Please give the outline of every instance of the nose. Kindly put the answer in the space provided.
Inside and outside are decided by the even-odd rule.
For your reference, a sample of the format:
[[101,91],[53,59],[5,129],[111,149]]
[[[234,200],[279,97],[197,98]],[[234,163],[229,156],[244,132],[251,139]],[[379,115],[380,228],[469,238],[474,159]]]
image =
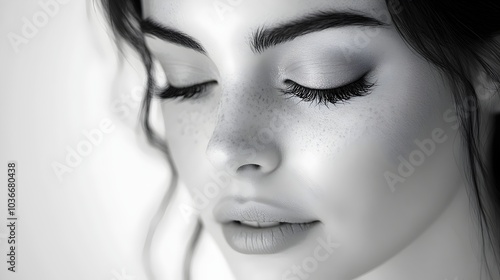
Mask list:
[[280,133],[272,125],[273,116],[269,107],[269,103],[253,94],[234,94],[229,97],[221,98],[218,109],[216,123],[214,129],[207,146],[206,155],[211,164],[218,170],[223,170],[234,176],[245,177],[261,177],[271,173],[277,169],[281,163],[282,157],[279,146]]

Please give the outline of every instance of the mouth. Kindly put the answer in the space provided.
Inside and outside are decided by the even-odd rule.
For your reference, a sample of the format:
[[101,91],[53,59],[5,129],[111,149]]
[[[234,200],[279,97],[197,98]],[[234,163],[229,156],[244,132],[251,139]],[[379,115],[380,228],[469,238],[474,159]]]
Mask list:
[[281,207],[277,204],[261,203],[254,201],[247,201],[244,203],[224,203],[217,206],[214,211],[217,220],[221,223],[224,236],[230,247],[236,251],[245,254],[271,254],[280,252],[299,244],[307,237],[308,233],[321,222],[305,214],[296,207]]
[[[315,221],[307,223],[291,223],[271,222],[265,223],[241,221],[236,221],[222,225],[225,238],[229,245],[235,250],[241,253],[248,254],[270,254],[277,253],[300,243],[306,236],[309,230],[313,228],[319,222]],[[255,226],[252,224],[260,224],[260,226]]]

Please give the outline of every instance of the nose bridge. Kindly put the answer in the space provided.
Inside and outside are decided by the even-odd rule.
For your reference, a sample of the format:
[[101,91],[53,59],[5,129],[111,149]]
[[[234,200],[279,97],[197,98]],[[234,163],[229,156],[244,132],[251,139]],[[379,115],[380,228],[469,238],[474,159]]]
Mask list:
[[271,113],[273,104],[270,89],[262,79],[246,77],[237,78],[233,77],[221,83],[221,97],[219,102],[216,123],[214,129],[207,146],[206,153],[208,159],[216,169],[222,169],[234,175],[261,175],[271,172],[278,167],[281,161],[278,144],[278,131],[272,129],[271,122],[273,117]]

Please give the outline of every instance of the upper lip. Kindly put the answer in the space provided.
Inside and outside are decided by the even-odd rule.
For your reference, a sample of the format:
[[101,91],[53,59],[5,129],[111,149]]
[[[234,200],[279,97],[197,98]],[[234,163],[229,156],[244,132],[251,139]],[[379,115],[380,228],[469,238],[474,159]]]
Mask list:
[[251,199],[239,197],[228,197],[221,200],[215,207],[213,211],[216,221],[223,223],[227,223],[235,221],[248,221],[263,222],[300,223],[308,223],[318,221],[298,204],[291,201],[279,201],[264,199]]

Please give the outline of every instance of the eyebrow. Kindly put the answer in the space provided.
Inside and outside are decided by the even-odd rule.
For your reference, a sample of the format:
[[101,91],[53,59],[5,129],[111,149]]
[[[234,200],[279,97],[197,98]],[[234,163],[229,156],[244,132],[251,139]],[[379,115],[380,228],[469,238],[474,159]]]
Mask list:
[[166,26],[160,24],[149,18],[141,21],[141,29],[144,33],[152,35],[166,41],[192,49],[201,53],[205,54],[207,53],[200,43],[199,43],[193,38],[186,34],[182,32]]
[[383,26],[387,26],[389,25],[374,18],[355,13],[347,12],[317,12],[299,19],[271,28],[267,28],[261,27],[252,35],[251,46],[254,52],[261,53],[266,49],[276,45],[291,41],[297,37],[331,28],[335,28],[349,26],[366,26],[370,27]]
[[[310,33],[317,32],[327,29],[349,26],[365,26],[369,27],[386,26],[389,25],[372,17],[350,12],[326,12],[322,11],[311,14],[299,19],[294,20],[271,28],[265,27],[259,27],[253,34],[249,43],[251,48],[254,53],[260,53],[269,48],[287,42],[291,41],[296,38]],[[166,41],[192,49],[203,54],[207,54],[206,50],[195,39],[184,33],[156,22],[149,17],[141,22],[141,28],[144,33],[152,35]]]

